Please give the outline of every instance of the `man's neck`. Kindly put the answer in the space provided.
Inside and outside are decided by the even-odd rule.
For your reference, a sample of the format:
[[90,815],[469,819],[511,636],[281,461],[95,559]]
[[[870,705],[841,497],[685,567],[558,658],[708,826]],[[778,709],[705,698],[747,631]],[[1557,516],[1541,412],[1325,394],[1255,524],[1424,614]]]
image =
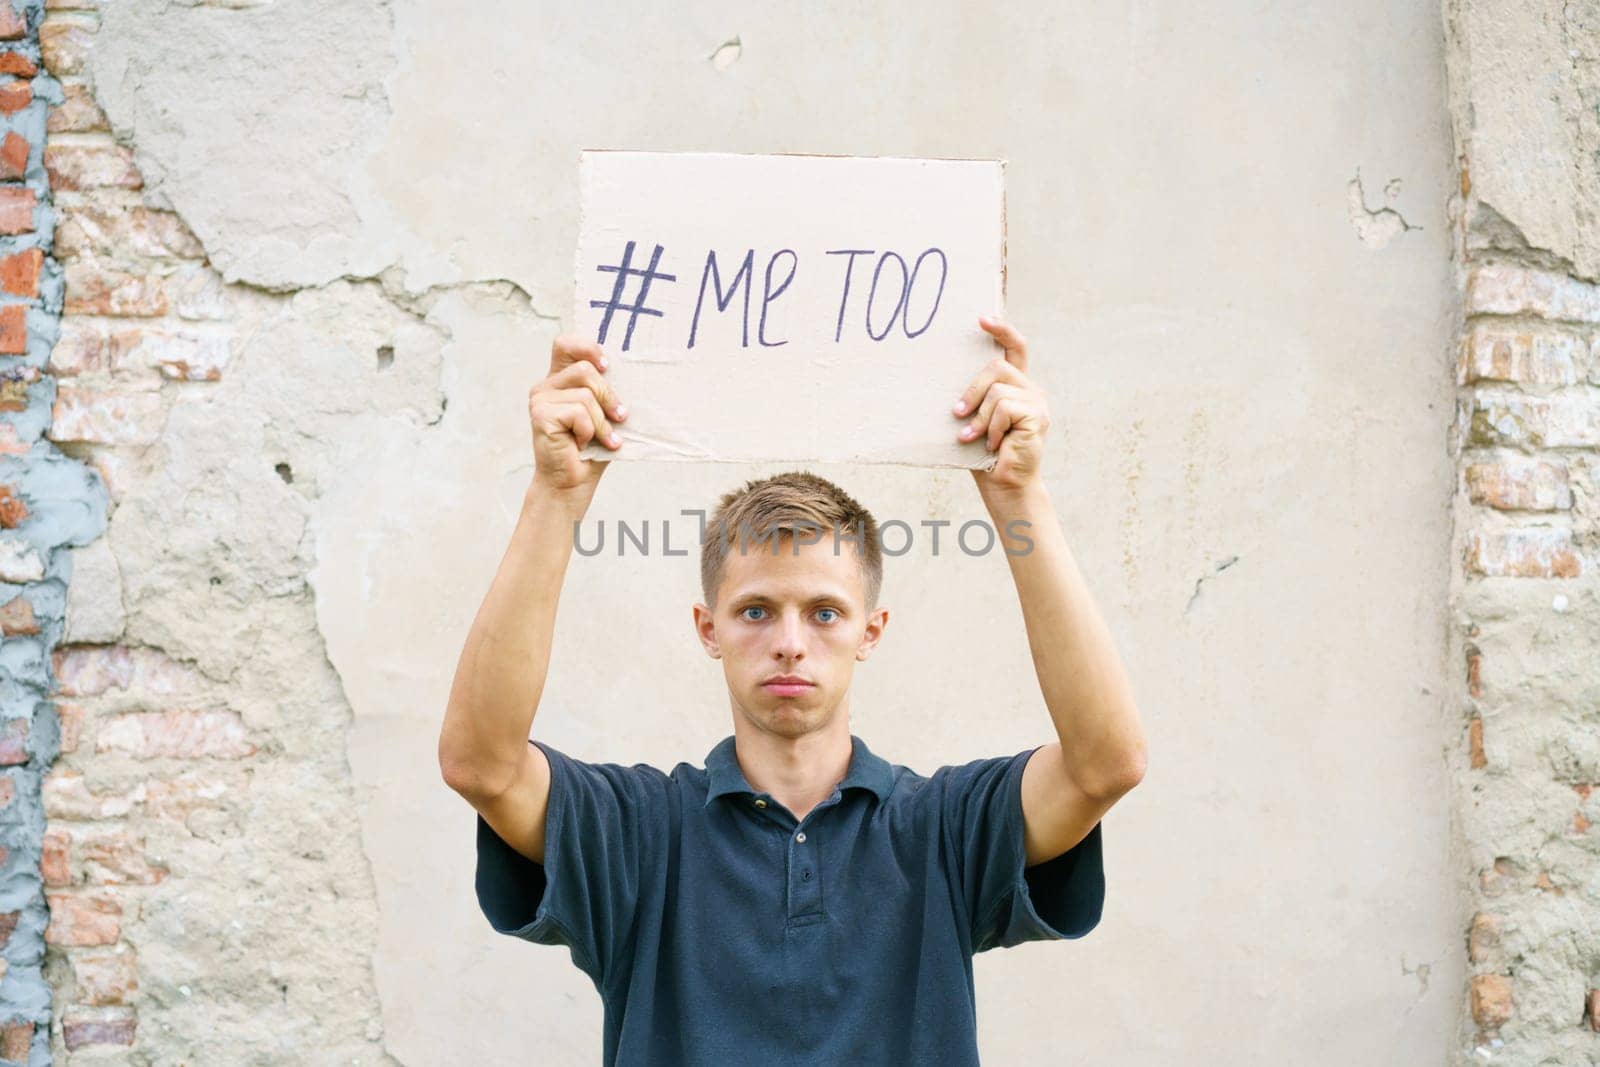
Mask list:
[[818,804],[829,798],[848,771],[852,754],[852,743],[847,724],[848,717],[841,708],[838,725],[793,738],[762,731],[748,724],[735,724],[737,758],[741,771],[753,789],[770,795],[801,820]]

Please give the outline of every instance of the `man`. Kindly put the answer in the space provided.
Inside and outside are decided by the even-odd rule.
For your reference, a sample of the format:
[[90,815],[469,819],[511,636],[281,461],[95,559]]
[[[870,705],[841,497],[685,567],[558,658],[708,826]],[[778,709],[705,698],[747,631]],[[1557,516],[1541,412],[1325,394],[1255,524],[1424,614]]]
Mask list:
[[[798,471],[753,482],[723,498],[702,546],[703,603],[693,606],[697,637],[724,669],[735,730],[696,767],[680,762],[669,775],[649,766],[584,763],[528,736],[547,670],[555,610],[575,532],[607,463],[581,459],[579,449],[592,439],[620,448],[613,426],[627,415],[603,374],[607,360],[597,345],[566,336],[554,342],[550,374],[529,394],[536,468],[510,545],[472,627],[458,665],[438,746],[443,778],[477,810],[478,900],[496,931],[568,948],[605,1003],[605,1064],[958,1064],[978,1062],[971,954],[1029,940],[1082,937],[1099,922],[1104,891],[1100,819],[1145,773],[1145,742],[1127,676],[1066,544],[1039,470],[1049,413],[1042,391],[1028,379],[1024,340],[1006,323],[979,319],[1005,352],[974,377],[953,408],[959,437],[998,452],[995,468],[972,476],[1008,552],[1036,671],[1057,740],[1013,755],[940,768],[926,777],[881,759],[849,731],[849,688],[855,663],[866,660],[883,635],[889,612],[877,604],[883,562],[872,515],[831,482]],[[959,708],[921,707],[906,715],[960,715]]]

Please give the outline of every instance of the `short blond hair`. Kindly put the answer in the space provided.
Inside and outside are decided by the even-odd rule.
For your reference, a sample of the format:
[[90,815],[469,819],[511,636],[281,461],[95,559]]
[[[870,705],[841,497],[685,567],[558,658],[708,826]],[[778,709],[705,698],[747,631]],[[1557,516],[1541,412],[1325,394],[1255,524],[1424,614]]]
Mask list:
[[737,542],[744,552],[750,544],[763,544],[764,551],[775,551],[782,536],[804,534],[811,540],[836,546],[846,543],[853,545],[862,568],[866,608],[874,611],[881,588],[883,564],[877,525],[871,513],[835,483],[807,471],[790,471],[747,482],[742,488],[724,494],[709,522],[701,549],[701,582],[706,605],[715,611],[715,597],[721,583],[730,547]]

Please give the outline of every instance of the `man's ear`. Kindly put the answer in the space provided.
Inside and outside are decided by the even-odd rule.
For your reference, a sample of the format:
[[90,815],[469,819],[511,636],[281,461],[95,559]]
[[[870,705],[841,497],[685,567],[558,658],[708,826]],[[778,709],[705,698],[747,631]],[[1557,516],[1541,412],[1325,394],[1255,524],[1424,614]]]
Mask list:
[[881,639],[887,624],[889,613],[887,608],[879,607],[869,614],[861,641],[858,646],[856,657],[857,661],[865,661]]
[[720,645],[716,638],[713,612],[702,603],[695,603],[692,610],[696,634],[709,656],[714,659],[721,659]]

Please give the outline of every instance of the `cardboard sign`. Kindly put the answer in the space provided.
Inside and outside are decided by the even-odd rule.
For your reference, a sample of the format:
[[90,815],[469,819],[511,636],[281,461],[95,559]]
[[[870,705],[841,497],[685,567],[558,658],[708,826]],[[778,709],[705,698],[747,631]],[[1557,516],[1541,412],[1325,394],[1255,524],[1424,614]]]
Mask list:
[[609,359],[608,376],[630,414],[616,429],[624,445],[614,452],[592,442],[584,456],[612,460],[822,461],[992,468],[994,458],[979,441],[960,443],[951,406],[982,365],[1001,351],[977,323],[978,315],[1004,313],[1004,171],[1002,161],[585,151],[580,160],[580,229],[576,268],[575,331],[601,343]]

